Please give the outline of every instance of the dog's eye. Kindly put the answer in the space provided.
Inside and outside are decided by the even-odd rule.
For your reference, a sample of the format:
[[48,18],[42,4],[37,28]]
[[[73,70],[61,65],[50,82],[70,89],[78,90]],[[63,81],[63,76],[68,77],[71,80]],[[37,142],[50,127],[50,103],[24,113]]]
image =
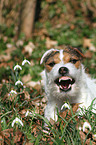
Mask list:
[[74,64],[79,60],[75,59],[71,59],[70,62],[72,62]]
[[55,65],[55,62],[52,62],[48,64],[51,68],[52,67]]

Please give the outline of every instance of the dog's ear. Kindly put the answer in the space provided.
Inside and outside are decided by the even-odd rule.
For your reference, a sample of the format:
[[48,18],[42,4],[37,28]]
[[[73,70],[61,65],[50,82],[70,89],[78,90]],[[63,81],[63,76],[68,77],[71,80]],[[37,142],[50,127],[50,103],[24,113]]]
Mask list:
[[80,56],[78,57],[85,58],[85,56],[80,48],[72,47],[73,46],[68,46],[68,48],[69,48],[75,52]]
[[57,50],[52,48],[52,49],[49,50],[44,53],[41,59],[40,64],[41,64],[46,61],[46,60],[50,55],[52,52],[57,51]]
[[85,55],[83,54],[81,49],[79,48],[74,48],[75,51],[83,58],[85,58]]

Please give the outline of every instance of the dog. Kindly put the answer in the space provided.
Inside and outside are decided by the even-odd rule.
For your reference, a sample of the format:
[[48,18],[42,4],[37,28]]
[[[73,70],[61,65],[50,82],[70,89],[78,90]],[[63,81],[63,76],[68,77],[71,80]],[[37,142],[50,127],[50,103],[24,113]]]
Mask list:
[[[47,105],[45,109],[45,116],[49,121],[51,118],[56,121],[57,119],[57,111],[56,106],[60,112],[60,110],[61,106],[66,102],[68,101],[70,104],[74,104],[79,103],[79,106],[82,107],[88,108],[91,104],[92,100],[95,99],[96,95],[96,88],[95,79],[91,79],[85,72],[85,71],[84,67],[82,63],[82,59],[85,57],[81,50],[79,48],[75,48],[70,46],[66,46],[62,49],[53,49],[53,48],[44,53],[44,55],[42,56],[40,64],[44,63],[45,70],[42,73],[44,84],[45,91],[48,99],[48,101]],[[96,100],[95,103],[94,107],[96,110]],[[94,110],[93,110],[94,112],[96,111]]]

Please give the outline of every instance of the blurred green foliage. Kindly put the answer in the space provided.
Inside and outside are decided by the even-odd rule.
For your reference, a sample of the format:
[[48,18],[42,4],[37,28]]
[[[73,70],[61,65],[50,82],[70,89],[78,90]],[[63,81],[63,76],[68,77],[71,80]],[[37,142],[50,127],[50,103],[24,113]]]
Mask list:
[[[57,1],[49,2],[42,0],[41,5],[41,11],[45,9],[45,17],[47,14],[47,19],[41,21],[42,17],[40,15],[40,21],[35,22],[35,30],[38,32],[39,30],[46,29],[47,33],[39,35],[38,34],[34,36],[29,40],[25,40],[25,34],[21,33],[18,38],[18,40],[15,40],[16,30],[16,25],[18,24],[13,24],[8,27],[4,24],[5,25],[0,25],[0,54],[5,52],[3,51],[7,49],[7,42],[12,44],[17,48],[11,52],[11,59],[5,63],[13,61],[13,65],[12,68],[18,63],[21,64],[25,57],[30,61],[32,61],[32,66],[28,65],[22,66],[22,72],[16,72],[9,67],[0,67],[0,83],[6,79],[8,83],[4,82],[1,88],[0,86],[0,106],[2,123],[2,130],[12,128],[11,124],[13,120],[16,116],[20,117],[22,113],[21,111],[24,110],[31,109],[31,115],[27,117],[23,116],[26,114],[22,114],[23,118],[24,126],[22,127],[17,126],[17,128],[21,130],[23,134],[23,139],[28,140],[32,143],[37,145],[38,144],[45,144],[49,137],[53,145],[57,144],[63,145],[65,141],[68,145],[73,144],[71,143],[81,145],[81,141],[80,137],[79,132],[76,127],[77,123],[75,119],[75,115],[71,116],[66,115],[65,119],[60,118],[59,113],[58,116],[59,117],[56,128],[51,124],[43,116],[42,109],[43,107],[37,101],[37,104],[32,101],[35,100],[40,99],[44,96],[38,92],[34,89],[29,87],[19,87],[15,85],[16,77],[16,73],[20,73],[18,76],[21,80],[24,75],[30,74],[32,78],[30,81],[37,81],[41,79],[40,74],[44,67],[40,65],[40,60],[42,56],[47,49],[46,44],[46,38],[48,37],[52,40],[57,41],[57,45],[62,45],[62,44],[75,46],[76,47],[80,47],[84,53],[90,49],[88,48],[83,48],[83,39],[86,38],[92,39],[92,43],[96,46],[96,28],[91,26],[84,17],[80,8],[75,13],[73,20],[67,17],[64,17],[65,24],[60,23],[59,26],[54,25],[54,22],[59,20],[62,14],[65,16],[68,16],[68,12],[66,6],[62,1]],[[85,64],[85,68],[89,67],[88,68],[88,72],[96,78],[96,52],[92,52],[93,55],[91,59],[85,59],[83,63]],[[91,109],[87,110],[83,110],[84,114],[84,118],[78,118],[80,121],[84,119],[88,120],[93,127],[92,130],[96,134],[96,128],[94,127],[96,120],[96,115],[92,114]],[[26,53],[22,53],[24,48],[30,41],[35,44],[35,48],[30,56]],[[14,98],[13,94],[13,99],[7,95],[11,89],[15,89],[18,93]],[[42,131],[44,129],[44,121],[49,124],[50,132],[47,134]],[[24,41],[23,46],[17,46],[15,42],[20,40]],[[10,12],[10,7],[2,12],[4,17]],[[40,112],[42,115],[34,113],[37,107],[41,109]],[[90,21],[96,23],[96,17],[90,17]],[[11,134],[9,138],[12,142],[10,143],[14,144]],[[91,13],[88,9],[88,16],[91,16],[92,11]],[[15,125],[13,130],[15,135],[16,127]],[[8,37],[5,42],[4,37]],[[69,116],[69,122],[66,120]],[[33,133],[34,127],[37,127]],[[52,21],[55,17],[56,21]],[[30,99],[26,98],[29,96]],[[42,40],[42,35],[44,36]],[[63,122],[65,124],[62,124],[62,120]],[[86,140],[88,138],[85,138],[85,142]],[[91,142],[90,140],[90,144],[92,144]],[[73,26],[73,28],[70,27]],[[66,126],[63,125],[66,124]],[[42,139],[43,136],[43,141]]]

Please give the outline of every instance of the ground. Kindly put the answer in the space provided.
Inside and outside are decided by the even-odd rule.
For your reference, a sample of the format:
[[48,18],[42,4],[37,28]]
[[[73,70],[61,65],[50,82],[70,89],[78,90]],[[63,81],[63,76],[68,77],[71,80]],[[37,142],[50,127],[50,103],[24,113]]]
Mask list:
[[[49,123],[44,116],[44,110],[46,106],[46,96],[43,89],[41,85],[41,80],[40,73],[43,69],[43,66],[40,66],[40,60],[44,52],[52,47],[56,48],[60,48],[64,45],[70,45],[81,48],[86,57],[86,58],[83,62],[86,68],[86,72],[91,74],[92,76],[96,78],[96,41],[95,43],[96,35],[96,20],[93,20],[87,16],[83,15],[82,11],[78,10],[76,12],[70,8],[67,1],[65,5],[64,1],[46,0],[46,1],[42,0],[41,5],[41,9],[39,19],[35,21],[35,25],[32,39],[27,40],[22,33],[17,39],[17,25],[11,25],[10,27],[5,25],[0,26],[1,27],[0,42],[0,97],[0,114],[1,118],[0,131],[0,142],[3,144],[38,144],[79,144],[88,144],[96,145],[96,115],[91,112],[91,107],[87,110],[81,110],[86,113],[79,115],[76,112],[78,105],[73,106],[73,110],[66,110],[66,112],[60,113],[58,111],[58,122],[54,122],[52,119]],[[12,126],[12,124],[16,117],[22,121],[23,125],[18,121]],[[27,64],[22,65],[23,60],[28,60],[31,64],[25,63]],[[48,125],[49,131],[43,126],[45,121]],[[88,123],[87,127],[83,130],[84,121]],[[14,71],[14,68],[17,64],[21,66],[22,70],[17,67]],[[19,79],[23,84],[16,85],[16,83]],[[13,89],[15,92],[11,92]]]

